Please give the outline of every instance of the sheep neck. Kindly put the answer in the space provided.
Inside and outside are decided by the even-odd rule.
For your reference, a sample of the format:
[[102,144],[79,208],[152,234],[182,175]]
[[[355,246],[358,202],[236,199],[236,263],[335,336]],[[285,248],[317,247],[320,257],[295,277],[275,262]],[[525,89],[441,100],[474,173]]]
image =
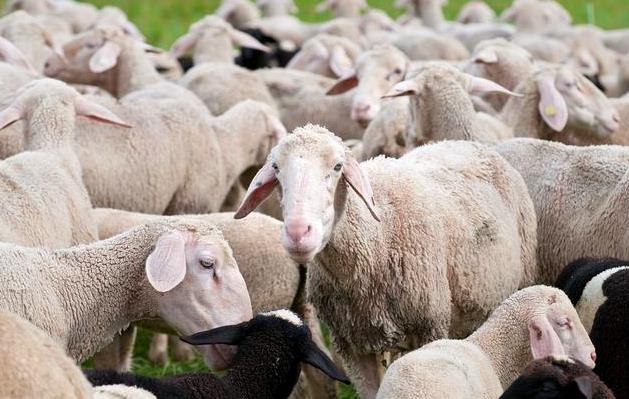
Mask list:
[[54,280],[57,285],[69,324],[67,329],[69,333],[67,345],[69,354],[78,361],[82,361],[107,344],[115,334],[128,326],[131,321],[156,316],[157,304],[153,302],[152,290],[145,277],[144,266],[157,234],[142,226],[127,234],[118,236],[91,245],[56,251],[54,254],[59,264],[65,265],[65,269],[54,274]]
[[241,174],[251,167],[263,164],[265,159],[260,156],[261,152],[267,153],[270,149],[270,137],[264,133],[269,131],[268,122],[264,114],[258,110],[254,112],[247,112],[245,117],[242,112],[229,112],[218,118],[215,130],[217,134],[224,173],[222,186],[224,190],[221,199],[225,199],[230,189]]
[[520,84],[515,91],[524,95],[521,97],[510,97],[504,106],[499,118],[503,122],[508,126],[512,128],[516,137],[523,137],[536,138],[548,140],[552,138],[555,134],[546,124],[541,117],[539,113],[538,106],[540,97],[535,80],[531,78]]
[[437,29],[442,27],[445,21],[442,8],[438,1],[428,0],[415,0],[419,2],[416,9],[418,15],[422,20],[425,26],[433,29]]
[[538,301],[534,303],[535,297],[530,300],[516,301],[508,299],[503,303],[477,331],[466,339],[477,345],[488,355],[494,370],[505,390],[516,378],[522,370],[532,359],[528,326],[529,321],[535,314],[535,309],[541,310],[546,306]]
[[58,101],[43,97],[40,102],[27,116],[25,140],[25,149],[30,151],[41,150],[46,150],[66,148],[72,148],[75,136],[75,117],[74,110],[67,107],[60,107]]
[[193,57],[194,65],[199,65],[208,62],[220,62],[233,63],[233,55],[234,53],[231,39],[226,32],[219,35],[214,35],[206,34],[202,36],[196,44]]
[[122,50],[118,60],[117,68],[111,82],[114,86],[109,89],[116,97],[120,98],[130,93],[144,88],[152,84],[158,83],[163,81],[161,77],[148,57],[143,49],[137,44],[128,39],[127,41],[121,44]]
[[460,87],[442,87],[429,90],[425,95],[425,101],[417,97],[413,97],[410,102],[411,112],[414,122],[417,137],[423,137],[425,141],[458,140],[473,140],[476,130],[476,115],[473,105],[466,92]]

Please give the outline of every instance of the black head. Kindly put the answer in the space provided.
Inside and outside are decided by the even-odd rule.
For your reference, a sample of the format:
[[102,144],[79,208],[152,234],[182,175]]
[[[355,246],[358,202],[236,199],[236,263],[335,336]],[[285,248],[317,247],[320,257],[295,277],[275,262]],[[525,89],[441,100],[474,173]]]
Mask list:
[[575,305],[580,299],[584,289],[591,279],[606,270],[623,266],[628,266],[629,262],[623,260],[612,258],[581,258],[570,263],[563,269],[555,283],[556,287],[563,290]]
[[313,341],[309,328],[296,314],[288,310],[279,310],[271,312],[259,314],[249,321],[234,325],[225,326],[180,338],[185,342],[194,345],[221,344],[230,345],[239,345],[247,340],[255,339],[264,343],[288,345],[292,353],[296,355],[299,361],[310,365],[320,370],[331,378],[346,384],[351,384],[345,375],[333,362]]

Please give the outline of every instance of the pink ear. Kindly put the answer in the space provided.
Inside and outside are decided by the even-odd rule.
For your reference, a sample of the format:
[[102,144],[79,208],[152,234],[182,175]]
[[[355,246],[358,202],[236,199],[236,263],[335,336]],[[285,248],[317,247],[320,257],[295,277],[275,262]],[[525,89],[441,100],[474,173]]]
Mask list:
[[270,116],[270,121],[272,132],[274,139],[278,142],[282,139],[287,135],[287,131],[280,119],[273,115]]
[[0,130],[23,118],[24,114],[21,108],[16,105],[17,104],[12,104],[12,105],[0,112]]
[[121,47],[117,44],[108,40],[100,49],[93,54],[89,62],[89,67],[91,72],[96,73],[101,73],[106,71],[116,66],[121,51]]
[[180,37],[175,41],[170,50],[171,54],[175,57],[178,58],[184,55],[190,51],[196,44],[199,38],[199,33],[195,32],[190,32]]
[[472,61],[478,63],[493,64],[498,62],[498,58],[496,53],[494,50],[490,49],[485,49],[480,51],[473,57]]
[[234,216],[235,219],[242,219],[250,213],[267,198],[271,194],[278,183],[272,163],[268,161],[256,174],[249,187],[242,203]]
[[548,319],[545,315],[534,317],[528,324],[531,349],[534,359],[538,359],[550,356],[567,356],[557,334],[553,329]]
[[540,96],[540,101],[538,107],[540,113],[544,121],[554,130],[558,132],[562,131],[566,126],[568,119],[568,112],[566,103],[563,97],[556,87],[553,74],[547,74],[538,79],[538,88]]
[[351,156],[345,163],[343,170],[343,177],[353,190],[361,198],[368,208],[373,217],[378,221],[381,221],[375,210],[375,203],[372,188],[366,174],[362,169],[357,161]]
[[405,96],[409,96],[418,95],[420,92],[419,84],[414,80],[407,80],[398,83],[386,94],[381,98],[388,98]]
[[332,50],[329,61],[330,69],[339,77],[352,75],[354,71],[353,65],[352,61],[343,47],[339,46],[335,46]]
[[502,86],[490,80],[466,74],[469,77],[468,92],[474,94],[482,94],[487,93],[494,92],[520,97],[523,95],[515,93],[510,91]]
[[166,292],[171,290],[184,280],[186,273],[186,259],[185,254],[186,234],[180,231],[176,230],[161,236],[158,240],[153,251],[148,257],[146,261],[146,272],[149,283],[159,292]]
[[75,101],[75,109],[77,115],[85,116],[99,121],[116,125],[129,128],[132,127],[108,109],[79,95]]
[[335,95],[344,93],[350,90],[358,85],[359,81],[356,75],[352,73],[352,75],[341,79],[335,83],[335,85],[330,88],[326,93],[326,95]]
[[3,37],[0,36],[0,54],[4,59],[8,63],[25,69],[33,73],[38,73],[31,64],[23,53],[11,42]]
[[264,45],[252,36],[248,34],[235,29],[231,29],[229,34],[233,42],[237,44],[240,47],[255,49],[260,51],[267,52],[271,52],[270,48]]

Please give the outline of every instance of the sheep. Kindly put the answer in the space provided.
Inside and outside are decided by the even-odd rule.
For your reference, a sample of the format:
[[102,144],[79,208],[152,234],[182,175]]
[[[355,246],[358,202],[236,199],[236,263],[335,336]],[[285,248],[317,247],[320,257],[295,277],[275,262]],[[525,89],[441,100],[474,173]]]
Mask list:
[[30,63],[25,55],[14,45],[6,39],[0,36],[0,56],[4,62],[0,62],[0,76],[2,79],[3,86],[0,90],[0,103],[3,107],[10,104],[6,101],[12,101],[16,91],[21,87],[32,80],[38,74]]
[[6,10],[10,12],[22,9],[30,14],[39,16],[48,17],[44,20],[49,21],[49,17],[62,20],[69,26],[73,33],[77,33],[85,31],[97,21],[99,17],[98,9],[94,5],[82,2],[72,0],[62,1],[36,0],[10,0],[6,5]]
[[[398,49],[389,45],[381,45],[361,54],[356,61],[354,72],[340,79],[327,91],[327,95],[335,95],[344,93],[354,88],[350,117],[354,121],[366,127],[380,110],[380,98],[388,92],[391,87],[403,79],[409,67],[409,59]],[[328,125],[332,130],[337,126]],[[339,132],[344,131],[339,128]]]
[[0,396],[6,398],[54,398],[83,399],[92,397],[92,388],[77,366],[47,334],[23,318],[3,309],[0,313],[0,354],[3,360],[3,366],[0,370]]
[[519,32],[538,33],[543,33],[550,30],[558,30],[570,27],[572,20],[570,15],[560,4],[553,0],[515,0],[510,7],[504,10],[500,17],[500,21],[514,21],[516,28]]
[[[100,27],[67,45],[75,49],[74,53],[67,51],[68,63],[57,69],[55,74],[81,82],[106,82],[110,79],[117,82],[109,87],[114,93],[130,93],[121,99],[119,104],[111,104],[110,108],[134,125],[126,134],[98,127],[83,128],[79,123],[77,131],[77,150],[84,172],[84,181],[95,206],[116,208],[155,214],[205,213],[218,211],[239,175],[249,167],[261,164],[274,142],[285,133],[284,127],[268,106],[251,101],[242,102],[219,117],[212,118],[201,100],[187,89],[162,79],[153,68],[138,42],[122,34],[111,35]],[[117,48],[113,58],[104,57],[109,68],[105,73],[94,73],[102,70],[101,65],[94,71],[91,67],[103,60],[103,55]],[[208,165],[207,159],[221,158],[221,163]],[[89,47],[92,40],[99,40],[100,48]],[[119,154],[122,148],[128,148],[127,156],[123,158]],[[146,153],[161,155],[147,158]],[[238,154],[228,149],[239,148]],[[111,158],[120,160],[112,165]]]
[[298,9],[293,0],[257,0],[256,3],[257,6],[260,10],[263,17],[271,17],[290,14],[296,13]]
[[[159,316],[176,330],[186,335],[208,325],[220,326],[251,318],[251,305],[246,286],[228,244],[216,227],[198,221],[183,219],[146,224],[111,239],[87,245],[57,250],[21,247],[13,244],[0,244],[3,264],[0,273],[0,303],[3,309],[15,312],[45,331],[76,361],[83,361],[110,342],[115,333],[125,328],[133,321]],[[227,367],[232,353],[224,348],[204,348],[207,365],[219,369]]]
[[498,399],[523,399],[540,397],[551,399],[569,398],[578,399],[615,399],[614,393],[582,362],[570,358],[549,356],[543,359],[534,360],[524,370],[521,375]]
[[426,142],[450,139],[461,140],[472,140],[487,143],[494,143],[513,136],[511,130],[489,115],[475,112],[473,104],[467,93],[481,94],[489,92],[495,92],[510,95],[516,95],[501,86],[491,81],[466,74],[453,67],[443,63],[428,63],[414,78],[400,82],[384,97],[411,96],[410,105],[410,112],[413,125],[412,140],[406,139],[407,145]]
[[[280,186],[284,223],[281,242],[294,260],[308,263],[307,292],[321,319],[331,328],[333,341],[362,397],[374,398],[379,384],[377,354],[387,350],[395,352],[445,336],[464,336],[485,319],[491,310],[512,292],[531,283],[537,272],[535,264],[536,229],[534,211],[524,183],[518,173],[493,151],[476,143],[449,141],[421,147],[397,160],[380,158],[358,164],[340,140],[325,128],[308,124],[282,139],[252,182],[235,218],[243,218]],[[500,267],[493,267],[491,259],[500,259]],[[469,192],[465,199],[452,193]],[[453,237],[470,237],[471,241],[457,240]],[[429,196],[434,191],[439,200]],[[470,217],[471,210],[479,212]]]
[[624,240],[625,212],[624,201],[626,197],[627,165],[629,161],[629,152],[622,146],[604,146],[578,147],[532,139],[512,139],[499,144],[495,148],[523,176],[535,205],[538,223],[538,238],[539,244],[537,256],[541,277],[538,282],[553,283],[564,266],[577,257],[591,257],[612,256],[620,258],[629,258],[629,254]]
[[414,15],[416,17],[421,18],[423,25],[429,28],[437,30],[442,29],[445,23],[446,23],[442,8],[448,0],[399,0],[395,3],[400,7],[406,5],[410,14]]
[[125,13],[120,8],[112,6],[106,6],[99,10],[98,18],[94,25],[89,28],[90,30],[99,25],[112,25],[121,27],[123,29],[124,33],[140,41],[145,41],[145,37],[137,27],[130,21]]
[[320,34],[305,42],[302,48],[291,60],[285,68],[303,70],[318,74],[332,78],[343,78],[354,73],[354,64],[361,52],[360,47],[350,40],[341,37],[324,34]]
[[323,0],[316,7],[317,12],[321,13],[327,11],[331,11],[336,18],[355,18],[360,16],[362,10],[368,7],[367,0]]
[[458,14],[456,20],[461,23],[465,24],[476,23],[492,23],[496,18],[496,12],[482,0],[473,0],[467,2],[461,9]]
[[[299,313],[309,326],[315,341],[324,349],[322,334],[316,316],[310,305],[306,303],[303,290],[305,282],[305,270],[292,261],[279,242],[281,223],[273,218],[259,214],[252,214],[250,219],[233,221],[233,213],[220,213],[217,214],[186,216],[218,227],[229,244],[248,288],[254,313],[258,313],[280,308],[290,308]],[[95,209],[93,213],[98,225],[100,239],[107,239],[141,224],[149,222],[173,220],[173,217],[139,214],[110,209]],[[321,387],[324,383],[311,368],[306,367],[305,372],[312,397],[319,397],[323,393],[331,391],[332,387]],[[122,371],[130,365],[130,352],[122,355],[124,365],[108,363],[104,365]],[[164,347],[153,355],[160,357],[168,356],[162,351],[168,349]]]
[[[514,91],[519,83],[525,78],[532,75],[535,72],[536,68],[532,55],[527,51],[521,47],[505,40],[501,38],[483,41],[476,46],[468,63],[464,68],[464,71],[472,75],[491,80],[511,91]],[[509,97],[496,94],[488,94],[482,97],[487,100],[497,111],[501,110]]]
[[359,159],[366,160],[381,155],[385,155],[389,157],[399,158],[410,149],[415,146],[414,143],[407,143],[407,141],[416,135],[411,132],[414,128],[410,110],[409,98],[404,97],[400,97],[386,101],[382,106],[382,109],[368,126],[363,137],[363,152]]
[[469,56],[469,52],[465,46],[455,38],[448,35],[441,34],[425,30],[427,31],[410,31],[406,33],[399,34],[397,39],[392,43],[409,57],[410,60],[435,60],[439,59],[451,61],[457,61],[466,60]]
[[238,345],[238,350],[233,365],[222,379],[207,373],[190,373],[162,379],[104,370],[84,370],[88,379],[93,385],[112,384],[121,384],[137,386],[153,393],[160,398],[274,398],[288,398],[296,383],[301,369],[301,363],[308,364],[320,370],[333,379],[349,385],[347,378],[318,346],[312,339],[308,326],[295,314],[288,310],[279,310],[258,314],[255,318],[242,323],[201,332],[182,338],[185,342],[195,345]]
[[237,45],[269,52],[269,48],[263,45],[250,35],[235,29],[226,22],[214,15],[208,15],[191,25],[189,31],[175,42],[171,48],[171,53],[178,58],[184,55],[189,51],[193,51],[193,60],[195,65],[199,65],[206,62],[221,62],[232,63],[234,59],[233,45]]
[[628,363],[625,359],[627,345],[626,332],[627,319],[625,309],[629,278],[629,262],[620,259],[608,258],[599,259],[585,258],[570,263],[563,270],[555,282],[556,286],[564,290],[571,299],[577,310],[597,349],[598,357],[595,372],[601,379],[620,399],[629,396],[629,384],[626,378],[626,372]]
[[92,242],[97,239],[96,225],[91,215],[92,206],[86,189],[83,183],[80,162],[73,148],[75,121],[76,116],[83,116],[120,126],[128,126],[124,121],[107,109],[82,97],[72,88],[61,82],[50,79],[34,80],[23,88],[13,103],[0,113],[0,129],[20,120],[24,120],[25,152],[6,159],[0,165],[2,179],[3,205],[0,211],[0,240],[25,246],[59,248]]
[[514,90],[523,97],[511,97],[504,106],[499,117],[502,122],[513,128],[515,137],[531,137],[549,140],[557,140],[571,132],[604,138],[619,130],[620,116],[603,93],[599,90],[588,80],[572,68],[565,66],[547,66],[540,69],[525,79]]
[[260,19],[260,11],[253,3],[247,0],[223,0],[219,8],[215,11],[215,15],[223,19],[235,28],[238,29],[246,27],[247,25]]
[[43,25],[32,16],[23,11],[16,11],[0,19],[0,35],[12,42],[25,55],[33,69],[38,73],[42,73],[44,69],[44,65],[51,51],[61,53],[60,48],[48,31]]
[[405,355],[391,364],[385,374],[377,397],[381,399],[394,398],[399,399],[421,397],[452,399],[477,398],[496,398],[512,383],[531,360],[552,356],[569,355],[581,361],[590,369],[595,366],[596,352],[569,298],[560,289],[544,286],[532,286],[516,292],[503,302],[480,328],[464,340],[438,340]]

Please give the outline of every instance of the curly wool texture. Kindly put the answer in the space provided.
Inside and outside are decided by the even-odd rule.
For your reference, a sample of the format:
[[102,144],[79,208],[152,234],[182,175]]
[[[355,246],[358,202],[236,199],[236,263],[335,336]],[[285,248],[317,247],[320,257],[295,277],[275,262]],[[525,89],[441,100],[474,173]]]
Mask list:
[[190,231],[221,242],[222,236],[218,230],[198,221],[185,220],[180,222],[170,222],[154,223],[142,226],[108,240],[88,245],[54,251],[20,247],[9,244],[0,245],[1,260],[0,275],[0,302],[3,308],[17,313],[48,333],[75,360],[82,361],[110,342],[115,333],[127,327],[131,321],[157,316],[157,293],[148,282],[145,273],[145,262],[159,236],[174,228]]
[[24,319],[10,312],[2,311],[0,315],[0,354],[3,360],[3,366],[0,370],[0,378],[3,382],[0,386],[0,396],[4,398],[39,398],[62,399],[86,399],[92,397],[92,388],[78,367],[46,333]]
[[360,164],[369,176],[382,222],[377,223],[357,197],[342,184],[337,189],[337,202],[344,208],[328,244],[316,257],[308,271],[308,295],[321,317],[331,328],[334,341],[345,361],[354,382],[363,383],[357,364],[358,356],[387,351],[399,352],[447,336],[462,337],[474,330],[502,300],[517,289],[531,284],[536,273],[535,255],[536,227],[533,207],[521,177],[496,153],[478,144],[463,142],[444,142],[423,147],[406,155],[399,160],[379,158]]
[[398,98],[389,100],[382,104],[382,109],[371,122],[367,128],[363,137],[363,148],[362,159],[366,160],[381,155],[385,155],[389,157],[399,158],[405,153],[414,147],[415,142],[416,143],[413,124],[409,110],[409,98]]
[[627,197],[629,153],[623,146],[607,146],[577,147],[533,139],[513,139],[497,145],[496,149],[523,176],[534,204],[538,222],[538,246],[537,253],[540,275],[536,278],[537,282],[552,283],[559,274],[562,267],[578,257],[615,257],[625,259],[629,258],[629,251],[625,241],[627,221]]

